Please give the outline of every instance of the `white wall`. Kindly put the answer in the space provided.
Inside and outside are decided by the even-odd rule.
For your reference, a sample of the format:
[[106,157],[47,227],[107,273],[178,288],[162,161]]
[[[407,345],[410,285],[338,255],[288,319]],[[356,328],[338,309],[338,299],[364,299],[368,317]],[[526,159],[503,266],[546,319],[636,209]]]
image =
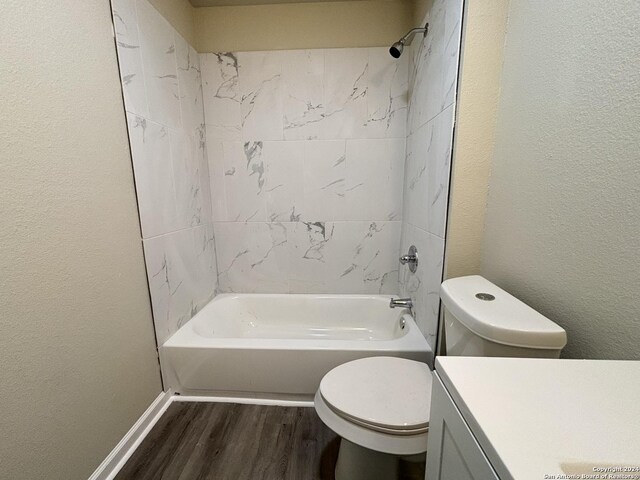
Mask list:
[[550,2],[512,0],[509,11],[495,156],[491,176],[481,271],[488,277],[567,329],[569,341],[564,356],[578,358],[640,359],[639,297],[640,221],[640,69],[638,64],[640,11],[636,0],[605,2],[593,0]]
[[199,57],[195,51],[158,12],[147,0],[113,0],[114,19],[133,162],[155,326],[160,345],[214,296],[216,285],[216,270],[205,134]]
[[403,56],[412,56],[410,82],[410,98],[407,131],[401,252],[406,254],[411,244],[418,248],[419,264],[416,274],[411,274],[407,266],[401,267],[400,274],[401,292],[403,296],[410,296],[414,301],[417,322],[434,351],[438,322],[439,300],[439,286],[442,280],[445,228],[449,183],[451,148],[453,129],[462,9],[462,0],[436,0],[431,6],[423,23],[429,21],[429,32],[426,38],[416,38],[415,42]]
[[56,2],[29,3],[10,0],[3,2],[0,29],[2,49],[0,107],[0,252],[0,478],[25,480],[46,479],[82,480],[87,478],[161,391],[134,189],[108,1],[88,0],[63,6]]
[[202,54],[204,98],[220,288],[223,292],[362,293],[397,293],[397,260],[399,249],[407,92],[407,57],[395,61],[385,48],[363,48]]

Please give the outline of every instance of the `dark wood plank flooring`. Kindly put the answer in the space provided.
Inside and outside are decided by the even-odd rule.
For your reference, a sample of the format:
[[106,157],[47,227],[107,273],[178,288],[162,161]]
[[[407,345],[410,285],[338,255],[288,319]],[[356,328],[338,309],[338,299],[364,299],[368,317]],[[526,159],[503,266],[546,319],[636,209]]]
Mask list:
[[304,408],[196,402],[174,402],[116,476],[116,480],[181,480],[204,479],[227,480],[333,480],[339,442],[339,437],[321,422],[313,408]]

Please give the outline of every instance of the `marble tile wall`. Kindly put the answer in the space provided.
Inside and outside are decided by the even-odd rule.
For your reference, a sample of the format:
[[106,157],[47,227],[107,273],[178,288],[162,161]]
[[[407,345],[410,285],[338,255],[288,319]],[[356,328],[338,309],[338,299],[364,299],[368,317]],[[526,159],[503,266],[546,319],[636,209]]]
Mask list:
[[160,345],[214,296],[217,283],[217,274],[211,210],[210,183],[206,148],[200,62],[198,54],[146,0],[113,0],[112,4],[118,54],[141,222],[143,241],[157,338]]
[[[398,61],[391,58],[386,47],[373,48],[197,54],[146,0],[112,0],[118,50],[156,329],[161,344],[217,292],[400,293],[414,298],[417,322],[434,349],[444,251],[444,241],[462,9],[462,0],[435,0],[428,16],[430,35],[415,42]],[[420,251],[420,266],[414,276],[396,260],[413,243]]]
[[403,215],[401,239],[401,252],[407,252],[410,245],[416,245],[420,260],[417,272],[412,275],[407,267],[400,268],[400,291],[403,296],[409,296],[414,300],[416,321],[434,350],[438,324],[439,302],[439,287],[442,280],[447,204],[449,192],[450,161],[451,157],[462,15],[462,0],[435,0],[424,21],[429,21],[429,34],[420,42],[414,42],[408,52],[410,59],[409,76],[410,94],[407,127],[405,173],[403,191]]
[[394,60],[385,48],[345,49],[222,53],[201,54],[207,141],[220,292],[359,293],[397,293],[407,117],[408,57]]

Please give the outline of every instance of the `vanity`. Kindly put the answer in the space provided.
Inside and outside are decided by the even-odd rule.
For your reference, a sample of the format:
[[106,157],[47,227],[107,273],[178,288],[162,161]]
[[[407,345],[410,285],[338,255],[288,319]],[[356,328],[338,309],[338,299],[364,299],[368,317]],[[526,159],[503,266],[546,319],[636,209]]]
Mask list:
[[426,471],[426,480],[508,480],[579,479],[640,479],[640,362],[626,361],[540,359],[473,357],[438,357],[434,373]]

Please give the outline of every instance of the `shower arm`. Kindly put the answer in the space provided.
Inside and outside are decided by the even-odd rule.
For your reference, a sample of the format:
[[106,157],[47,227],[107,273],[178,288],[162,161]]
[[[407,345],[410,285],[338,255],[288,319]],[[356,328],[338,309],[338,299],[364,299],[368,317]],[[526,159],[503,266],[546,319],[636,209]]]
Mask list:
[[425,37],[428,32],[429,23],[428,23],[423,27],[417,27],[412,29],[400,39],[400,43],[407,46],[411,45],[414,37],[417,33],[423,33]]

